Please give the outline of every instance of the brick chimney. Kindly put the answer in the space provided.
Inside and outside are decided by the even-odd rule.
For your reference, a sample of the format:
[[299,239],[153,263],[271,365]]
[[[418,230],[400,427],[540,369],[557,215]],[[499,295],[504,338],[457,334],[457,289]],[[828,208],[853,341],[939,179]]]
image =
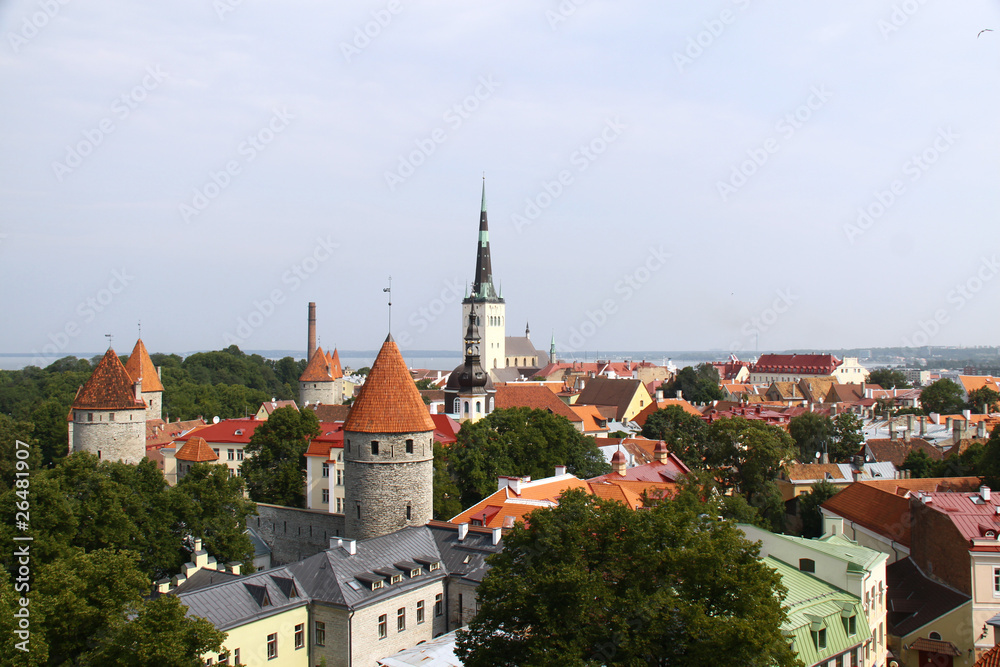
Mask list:
[[669,455],[669,451],[664,441],[660,440],[654,448],[654,458],[656,462],[666,464]]
[[306,361],[312,360],[311,359],[316,349],[316,306],[315,302],[309,302],[308,307],[308,330],[307,353]]

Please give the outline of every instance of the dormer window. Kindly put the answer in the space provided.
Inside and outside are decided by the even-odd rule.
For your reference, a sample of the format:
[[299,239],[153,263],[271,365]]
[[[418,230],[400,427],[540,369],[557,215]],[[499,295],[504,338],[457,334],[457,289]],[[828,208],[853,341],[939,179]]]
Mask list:
[[242,436],[243,434],[243,430],[241,429],[236,429],[234,435],[238,436]]
[[815,564],[814,560],[806,558],[800,558],[799,561],[799,570],[803,572],[811,573],[815,573]]
[[403,578],[401,574],[397,574],[399,575],[395,575],[391,576],[390,580],[390,584],[396,584],[401,582]]
[[379,589],[383,588],[384,584],[384,582],[380,580],[376,581],[371,582],[371,588],[373,591]]

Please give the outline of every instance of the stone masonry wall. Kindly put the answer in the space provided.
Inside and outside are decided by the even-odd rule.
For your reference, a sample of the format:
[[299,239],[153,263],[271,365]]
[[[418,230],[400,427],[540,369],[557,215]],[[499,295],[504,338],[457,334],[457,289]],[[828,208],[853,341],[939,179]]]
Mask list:
[[272,551],[271,558],[272,566],[293,563],[328,549],[330,537],[344,536],[344,516],[323,511],[294,508],[257,503],[257,516],[247,517],[247,525],[255,530]]
[[342,402],[335,394],[334,387],[335,382],[300,382],[299,393],[299,408],[304,407],[307,403],[310,405],[317,403],[330,404],[338,404]]
[[[73,451],[86,451],[105,460],[137,464],[141,462],[145,456],[145,410],[119,410],[113,411],[75,410],[72,433],[73,443]],[[88,415],[93,415],[93,421],[88,420]]]

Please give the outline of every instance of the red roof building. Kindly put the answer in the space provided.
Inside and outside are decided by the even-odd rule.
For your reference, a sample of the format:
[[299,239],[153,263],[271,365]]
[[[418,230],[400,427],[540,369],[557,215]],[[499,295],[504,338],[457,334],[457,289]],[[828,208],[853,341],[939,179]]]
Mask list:
[[146,410],[145,402],[136,397],[135,385],[128,372],[119,359],[113,349],[109,348],[95,368],[91,376],[78,392],[71,406],[72,410]]
[[397,345],[389,334],[379,352],[345,423],[344,431],[382,434],[427,432],[434,430],[435,426],[415,384],[412,379]]

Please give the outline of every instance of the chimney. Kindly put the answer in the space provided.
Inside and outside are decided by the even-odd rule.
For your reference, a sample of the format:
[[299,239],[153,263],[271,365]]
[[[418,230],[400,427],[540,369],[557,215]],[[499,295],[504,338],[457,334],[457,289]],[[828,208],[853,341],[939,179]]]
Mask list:
[[971,411],[970,409],[966,409],[962,411],[963,418],[964,416],[966,420],[970,420],[971,418]]
[[469,523],[462,523],[458,525],[458,541],[463,541],[467,536],[469,527]]
[[838,412],[838,407],[836,403],[832,403],[830,407],[830,415],[832,416],[836,416]]
[[242,566],[240,562],[233,562],[228,564],[227,568],[230,573],[238,576],[241,574]]
[[612,456],[611,462],[612,472],[623,477],[626,473],[627,465],[626,459],[620,449]]
[[656,388],[656,402],[660,402],[664,400],[664,392],[661,385],[661,387]]
[[307,353],[306,361],[312,360],[311,359],[316,349],[316,306],[315,302],[309,302],[308,307],[308,330]]
[[949,416],[946,420],[945,424],[946,426],[946,430],[953,430],[953,419]]
[[158,377],[162,382],[162,366],[157,366],[156,368]]
[[985,421],[981,421],[977,423],[977,433],[976,437],[982,439],[986,437],[986,425]]
[[915,415],[910,414],[906,416],[907,428],[907,433],[912,433],[915,429]]
[[356,555],[356,539],[346,539],[346,538],[342,540],[342,545],[349,555]]
[[990,487],[984,485],[979,488],[980,495],[985,502],[989,502],[991,495],[991,491]]
[[683,397],[682,392],[681,390],[677,390],[676,393],[676,399],[681,400],[682,400]]
[[669,456],[669,452],[665,442],[661,440],[656,445],[654,448],[654,461],[665,464]]
[[831,516],[823,513],[822,517],[823,525],[823,535],[843,535],[844,521],[843,517]]
[[896,428],[894,422],[890,421],[889,424],[889,434],[890,440],[896,440]]
[[502,534],[502,530],[500,527],[492,528],[492,544],[495,545],[499,544]]
[[329,541],[329,549],[336,549],[342,547],[342,538],[330,536]]
[[555,476],[560,476],[565,475],[567,471],[567,467],[564,465],[556,465],[555,468]]
[[921,438],[926,434],[926,421],[924,417],[920,415],[919,420],[920,429],[919,430]]

